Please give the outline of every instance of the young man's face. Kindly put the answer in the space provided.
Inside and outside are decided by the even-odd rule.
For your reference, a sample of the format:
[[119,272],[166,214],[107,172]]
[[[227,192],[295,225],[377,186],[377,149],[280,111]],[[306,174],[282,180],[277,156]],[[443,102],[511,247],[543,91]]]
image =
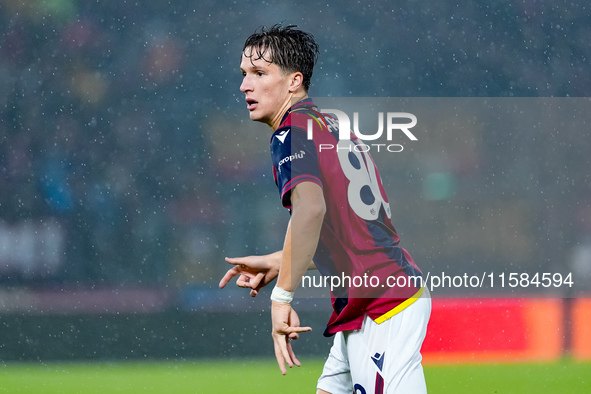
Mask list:
[[[246,95],[247,109],[249,110],[251,120],[259,121],[267,124],[273,127],[279,125],[274,125],[284,112],[290,105],[291,94],[289,89],[290,85],[290,77],[289,73],[285,73],[274,63],[270,63],[262,58],[258,59],[259,55],[251,52],[252,48],[246,48],[241,59],[241,70],[243,75],[243,79],[240,89]],[[265,58],[270,58],[269,54],[265,53]]]

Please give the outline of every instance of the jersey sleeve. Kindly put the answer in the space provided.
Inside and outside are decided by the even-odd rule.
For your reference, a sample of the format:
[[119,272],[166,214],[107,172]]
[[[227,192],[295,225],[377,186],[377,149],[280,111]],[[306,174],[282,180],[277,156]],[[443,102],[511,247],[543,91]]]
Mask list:
[[291,210],[291,191],[300,183],[306,181],[313,182],[322,187],[322,184],[315,142],[307,139],[307,133],[303,130],[294,126],[280,128],[274,133],[271,143],[271,152],[276,180],[283,206]]

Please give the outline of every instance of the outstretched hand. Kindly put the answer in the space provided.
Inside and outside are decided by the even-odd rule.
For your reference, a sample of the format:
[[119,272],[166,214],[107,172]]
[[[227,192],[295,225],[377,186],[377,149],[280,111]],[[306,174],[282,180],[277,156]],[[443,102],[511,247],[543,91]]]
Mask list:
[[258,256],[252,256],[233,258],[226,257],[225,261],[235,266],[227,271],[220,281],[219,286],[221,288],[225,287],[233,277],[238,276],[236,283],[238,287],[250,288],[250,296],[255,297],[260,289],[272,281],[278,276],[281,259],[281,254],[279,252],[268,255]]
[[287,372],[285,362],[291,368],[295,365],[299,367],[301,364],[295,355],[290,340],[299,338],[299,332],[304,332],[311,331],[311,327],[300,327],[300,322],[295,310],[292,309],[290,304],[272,301],[271,313],[272,321],[272,335],[274,343],[275,354],[280,370],[284,376]]

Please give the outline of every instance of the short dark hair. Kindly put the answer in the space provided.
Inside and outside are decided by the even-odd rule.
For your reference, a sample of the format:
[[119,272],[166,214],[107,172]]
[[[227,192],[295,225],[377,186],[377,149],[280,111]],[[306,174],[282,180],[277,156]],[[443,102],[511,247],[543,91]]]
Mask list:
[[303,76],[303,86],[307,93],[309,88],[314,66],[318,58],[319,49],[312,34],[296,29],[297,25],[289,25],[284,27],[277,23],[269,28],[261,27],[260,30],[251,35],[246,41],[243,48],[243,55],[246,48],[253,48],[248,57],[255,60],[262,59],[270,63],[275,63],[285,72],[301,72]]

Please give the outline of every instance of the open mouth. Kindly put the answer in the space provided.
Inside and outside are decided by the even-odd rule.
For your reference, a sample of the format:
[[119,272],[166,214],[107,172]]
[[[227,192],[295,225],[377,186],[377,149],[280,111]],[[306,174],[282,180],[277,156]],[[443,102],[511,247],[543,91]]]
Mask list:
[[256,107],[258,103],[256,100],[247,98],[246,101],[247,105],[247,109],[250,111],[254,110]]

